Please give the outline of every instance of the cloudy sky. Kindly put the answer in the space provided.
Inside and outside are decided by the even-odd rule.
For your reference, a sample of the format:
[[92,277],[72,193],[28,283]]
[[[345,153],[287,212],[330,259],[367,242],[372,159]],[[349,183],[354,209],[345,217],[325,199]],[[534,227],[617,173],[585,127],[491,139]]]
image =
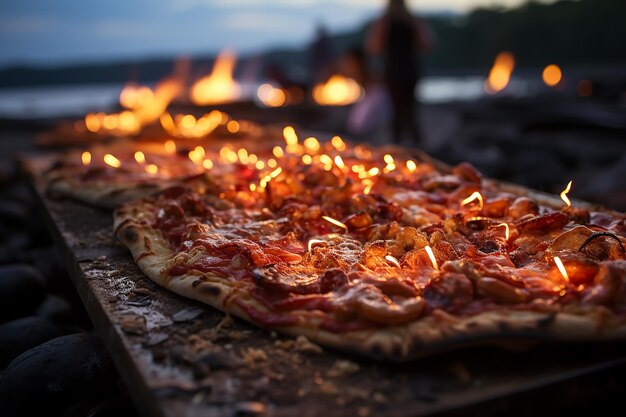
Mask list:
[[[212,53],[224,47],[229,47],[244,52],[269,46],[302,44],[311,38],[317,22],[323,22],[333,31],[352,28],[373,16],[385,5],[384,0],[92,0],[2,0],[0,4],[0,67],[17,63],[60,64],[70,62],[95,61],[192,53]],[[415,12],[451,11],[463,12],[479,5],[500,5],[509,7],[520,3],[524,0],[407,0]]]

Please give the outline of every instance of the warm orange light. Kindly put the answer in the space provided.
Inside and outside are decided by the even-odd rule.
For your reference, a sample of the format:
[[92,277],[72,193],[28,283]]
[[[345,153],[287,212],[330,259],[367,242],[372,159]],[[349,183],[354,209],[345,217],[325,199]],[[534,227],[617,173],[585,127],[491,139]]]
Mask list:
[[554,87],[560,83],[562,79],[562,71],[559,66],[553,64],[549,65],[543,70],[542,77],[545,84],[550,87]]
[[196,146],[193,150],[188,153],[188,155],[189,159],[197,165],[202,165],[205,156],[205,152],[204,148],[200,146]]
[[429,257],[431,261],[432,265],[434,269],[438,270],[439,268],[436,258],[432,249],[430,246],[426,246],[425,249],[425,250]]
[[478,192],[475,192],[467,198],[461,201],[461,205],[464,206],[469,204],[475,201],[478,201],[479,205],[479,209],[482,210],[484,202],[482,195]]
[[114,156],[110,154],[105,154],[103,158],[104,162],[108,165],[115,168],[119,168],[121,165],[121,161]]
[[177,115],[174,119],[167,111],[160,116],[160,122],[163,129],[171,135],[176,137],[191,138],[200,138],[208,135],[216,129],[222,123],[222,116],[221,112],[215,110],[197,119],[192,115]]
[[345,171],[347,168],[341,156],[340,155],[336,155],[334,159],[335,164],[340,170]]
[[496,226],[499,227],[504,227],[505,229],[505,240],[508,240],[510,236],[510,229],[508,224],[506,223],[502,223]]
[[509,84],[511,77],[511,75],[515,67],[515,57],[509,52],[502,52],[496,56],[494,64],[484,85],[485,91],[490,94],[495,94],[505,89]]
[[134,159],[135,159],[137,163],[142,164],[146,162],[145,156],[143,152],[139,151],[138,151],[134,153]]
[[237,82],[233,79],[233,74],[236,62],[236,55],[229,51],[223,51],[216,59],[212,72],[207,76],[200,79],[192,86],[190,95],[193,103],[197,105],[205,105],[225,103],[234,101],[240,97],[240,87]]
[[385,259],[396,267],[399,268],[401,268],[401,266],[398,260],[394,257],[390,255],[386,255],[385,258]]
[[145,86],[139,86],[132,84],[127,84],[122,90],[119,97],[120,105],[128,109],[136,109],[147,105],[154,100],[154,92],[149,87]]
[[304,147],[309,151],[314,153],[318,151],[320,148],[320,144],[316,137],[307,137],[303,142]]
[[307,165],[311,165],[312,161],[313,160],[311,156],[307,154],[304,154],[301,159],[304,164]]
[[561,260],[558,256],[555,256],[554,259],[555,264],[565,280],[565,281],[569,282],[569,277],[564,265]]
[[156,86],[150,100],[141,103],[130,112],[125,112],[120,115],[120,121],[118,124],[120,129],[124,126],[124,130],[135,129],[135,134],[142,127],[147,125],[157,120],[165,112],[171,101],[181,93],[183,89],[183,84],[179,79],[169,78],[159,82]]
[[293,126],[286,126],[283,130],[283,136],[287,145],[286,151],[289,153],[295,153],[298,149],[298,136],[296,133],[296,129],[293,128]]
[[331,143],[334,148],[338,151],[342,152],[346,150],[346,145],[344,141],[338,136],[334,136],[331,140]]
[[278,107],[282,106],[286,103],[287,97],[284,91],[280,88],[278,88],[266,83],[261,85],[257,90],[257,96],[262,104],[268,107]]
[[313,89],[313,98],[316,103],[320,105],[335,106],[349,105],[359,100],[362,95],[362,88],[355,80],[339,75],[334,75],[325,83],[316,85]]
[[205,159],[202,163],[203,168],[204,168],[208,170],[212,168],[213,168],[213,162],[209,159]]
[[257,170],[261,170],[265,168],[265,162],[263,160],[259,160],[255,162],[255,167]]
[[406,166],[409,171],[409,172],[413,173],[417,168],[417,164],[412,160],[407,160],[406,162]]
[[322,216],[322,218],[332,224],[341,228],[345,230],[345,232],[348,232],[348,227],[343,223],[335,219],[328,216]]
[[90,113],[85,116],[85,125],[87,129],[91,132],[95,133],[99,131],[101,126],[101,123],[97,114]]
[[267,162],[267,166],[270,168],[276,168],[278,164],[276,160],[274,159],[269,159]]
[[571,189],[573,182],[574,181],[570,181],[567,185],[565,189],[560,193],[560,197],[566,204],[568,209],[572,205],[567,195],[571,190]]
[[239,132],[240,128],[240,124],[236,120],[232,120],[227,123],[227,130],[231,133],[235,133]]
[[164,148],[167,153],[171,154],[175,154],[176,152],[177,151],[175,142],[172,140],[167,140],[164,144]]
[[156,175],[158,172],[158,166],[154,164],[149,164],[145,166],[145,170],[148,174],[152,175]]
[[90,164],[91,162],[92,157],[90,152],[86,151],[81,154],[81,158],[82,164],[86,166]]
[[278,167],[280,168],[277,168],[268,175],[272,178],[275,178],[282,173],[283,170],[282,167]]
[[364,179],[363,181],[364,187],[363,193],[367,195],[368,194],[370,193],[374,183],[372,180],[368,179]]
[[284,153],[283,149],[279,146],[275,146],[272,151],[273,155],[277,158],[280,158],[284,156]]

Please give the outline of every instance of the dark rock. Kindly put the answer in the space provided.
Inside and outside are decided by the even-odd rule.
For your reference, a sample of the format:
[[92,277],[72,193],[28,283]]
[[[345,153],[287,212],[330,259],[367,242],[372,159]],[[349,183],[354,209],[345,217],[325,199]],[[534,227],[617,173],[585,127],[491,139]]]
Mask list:
[[3,367],[19,355],[26,351],[51,339],[61,336],[63,333],[59,328],[47,320],[39,317],[26,317],[19,319],[10,321],[0,325],[0,367]]
[[4,200],[0,206],[0,222],[6,225],[14,227],[24,224],[27,219],[28,213],[28,209],[24,205],[17,202],[8,200]]
[[15,264],[0,267],[0,322],[9,320],[31,314],[41,303],[45,296],[46,287],[44,279],[36,269],[31,266],[23,264]]
[[32,415],[39,413],[47,415],[57,415],[72,405],[95,398],[103,398],[111,394],[116,388],[117,376],[113,365],[100,339],[91,333],[83,333],[55,338],[20,355],[9,365],[0,381],[0,415],[6,417]]
[[36,311],[35,315],[55,323],[66,323],[71,321],[72,317],[72,309],[69,303],[64,299],[58,296],[49,294],[44,300]]

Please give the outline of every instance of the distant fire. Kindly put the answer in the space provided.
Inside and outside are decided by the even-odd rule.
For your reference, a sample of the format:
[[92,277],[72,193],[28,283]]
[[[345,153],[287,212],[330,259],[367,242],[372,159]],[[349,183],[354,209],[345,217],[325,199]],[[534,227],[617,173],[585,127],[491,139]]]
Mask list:
[[192,86],[190,94],[191,101],[197,105],[208,105],[232,102],[239,98],[241,91],[239,84],[233,79],[233,75],[236,62],[236,55],[229,51],[224,51],[217,56],[211,74],[200,79]]
[[511,75],[515,67],[515,58],[511,52],[502,52],[496,56],[494,64],[484,85],[485,91],[489,94],[497,94],[506,88],[509,84],[511,77]]
[[558,85],[561,81],[563,76],[561,68],[557,65],[551,64],[544,69],[542,74],[542,78],[545,84],[550,87],[554,87]]
[[170,78],[159,82],[153,91],[147,87],[140,87],[128,86],[123,89],[120,95],[120,104],[130,109],[119,113],[108,114],[102,113],[88,113],[84,119],[86,129],[94,133],[103,133],[115,135],[131,135],[138,134],[141,128],[154,122],[164,113],[172,100],[182,92],[183,88],[182,82],[176,79]]
[[313,98],[316,103],[320,105],[333,106],[339,106],[348,105],[356,102],[361,98],[363,94],[361,86],[354,80],[340,75],[334,75],[325,83],[316,85],[313,89]]

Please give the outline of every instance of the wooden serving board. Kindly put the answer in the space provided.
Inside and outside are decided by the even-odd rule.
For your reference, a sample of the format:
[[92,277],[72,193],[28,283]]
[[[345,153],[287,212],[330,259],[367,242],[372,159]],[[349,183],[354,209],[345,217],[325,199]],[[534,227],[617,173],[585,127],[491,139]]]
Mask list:
[[451,352],[402,364],[384,363],[324,349],[256,328],[240,320],[227,318],[219,311],[173,294],[151,282],[136,266],[127,250],[112,234],[112,213],[67,200],[52,200],[45,194],[41,179],[34,175],[33,184],[52,232],[72,278],[98,333],[102,337],[137,405],[145,416],[238,416],[257,415],[280,416],[384,416],[394,417],[476,413],[489,416],[512,410],[517,414],[534,414],[536,404],[541,404],[542,412],[561,410],[564,404],[574,406],[607,390],[611,376],[623,374],[626,367],[625,344],[528,346],[516,346],[516,351],[487,347]]

